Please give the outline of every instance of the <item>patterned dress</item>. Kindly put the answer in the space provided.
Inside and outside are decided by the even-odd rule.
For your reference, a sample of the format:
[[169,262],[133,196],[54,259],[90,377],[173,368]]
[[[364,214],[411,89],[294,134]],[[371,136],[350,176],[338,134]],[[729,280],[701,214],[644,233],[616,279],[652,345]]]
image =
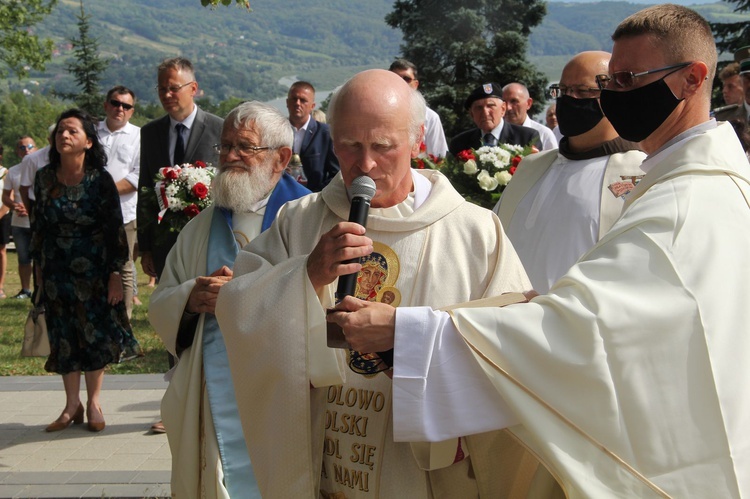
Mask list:
[[139,344],[133,335],[127,316],[125,305],[122,301],[113,306],[108,303],[108,280],[111,272],[118,271],[127,260],[128,252],[118,193],[111,177],[106,171],[87,167],[81,183],[73,186],[66,186],[57,181],[57,166],[49,165],[38,171],[34,184],[35,204],[31,215],[32,239],[31,248],[34,261],[41,266],[46,315],[51,352],[45,366],[46,371],[62,374],[78,371],[94,371],[132,357],[143,355]]

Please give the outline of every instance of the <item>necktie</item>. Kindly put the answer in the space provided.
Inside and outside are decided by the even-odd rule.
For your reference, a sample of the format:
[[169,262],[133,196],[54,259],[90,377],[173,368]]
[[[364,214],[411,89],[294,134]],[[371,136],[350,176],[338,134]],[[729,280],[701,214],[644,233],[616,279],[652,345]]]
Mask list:
[[492,147],[496,145],[496,138],[490,133],[488,133],[483,136],[483,145],[488,146]]
[[177,134],[176,139],[173,157],[174,165],[180,165],[184,162],[185,148],[184,141],[182,132],[187,127],[181,123],[175,124],[175,129]]

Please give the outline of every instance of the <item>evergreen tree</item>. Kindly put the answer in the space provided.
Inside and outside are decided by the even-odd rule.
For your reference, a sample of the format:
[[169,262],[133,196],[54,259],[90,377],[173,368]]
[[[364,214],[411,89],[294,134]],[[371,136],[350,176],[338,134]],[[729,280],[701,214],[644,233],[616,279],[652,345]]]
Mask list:
[[0,3],[0,60],[6,67],[0,68],[0,76],[5,76],[8,68],[20,77],[25,77],[28,73],[28,67],[38,70],[44,70],[46,62],[50,60],[53,46],[51,39],[41,40],[30,30],[48,15],[56,4],[58,0],[5,0]]
[[72,38],[68,40],[72,43],[75,60],[67,65],[66,69],[73,75],[81,91],[76,94],[66,94],[62,97],[71,98],[75,101],[77,106],[94,116],[99,116],[102,111],[102,103],[104,99],[99,90],[99,84],[102,78],[102,74],[108,66],[109,61],[101,58],[98,52],[98,40],[89,36],[89,22],[90,16],[85,14],[83,0],[80,0],[80,14],[76,16],[78,21],[79,38]]
[[[728,52],[732,53],[742,47],[750,45],[750,24],[745,20],[741,20],[737,22],[725,23],[710,23],[717,43],[717,48],[719,52]],[[726,0],[727,3],[736,5],[734,12],[738,13],[745,12],[750,12],[750,0]]]
[[420,88],[431,107],[440,114],[447,137],[474,126],[463,107],[464,100],[474,88],[484,83],[495,82],[503,85],[516,81],[525,84],[535,102],[531,114],[541,112],[545,98],[546,77],[526,60],[527,38],[532,28],[540,24],[546,12],[546,3],[538,0],[466,0],[458,3],[453,0],[396,0],[393,11],[385,18],[389,25],[402,31],[404,39],[401,49],[404,57],[418,66]]

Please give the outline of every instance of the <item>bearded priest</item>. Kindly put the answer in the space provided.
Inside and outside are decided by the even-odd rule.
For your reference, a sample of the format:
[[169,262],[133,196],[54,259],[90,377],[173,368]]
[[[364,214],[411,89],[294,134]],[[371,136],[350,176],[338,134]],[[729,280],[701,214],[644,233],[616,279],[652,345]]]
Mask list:
[[228,498],[233,497],[260,498],[239,420],[231,377],[229,373],[226,349],[214,313],[218,292],[232,277],[234,260],[239,250],[271,225],[280,207],[286,202],[311,193],[284,172],[292,153],[293,132],[288,120],[270,106],[257,102],[244,102],[231,111],[224,121],[220,142],[216,147],[219,157],[219,170],[211,185],[213,205],[203,211],[182,230],[174,247],[169,252],[159,285],[151,297],[149,308],[149,320],[169,350],[178,360],[162,402],[162,415],[172,455],[171,491],[174,497]]

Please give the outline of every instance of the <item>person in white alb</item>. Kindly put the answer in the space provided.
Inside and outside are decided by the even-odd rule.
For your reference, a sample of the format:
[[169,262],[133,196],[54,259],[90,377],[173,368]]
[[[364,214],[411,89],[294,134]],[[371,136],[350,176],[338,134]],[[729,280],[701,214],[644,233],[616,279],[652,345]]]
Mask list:
[[495,209],[528,274],[535,292],[544,293],[589,249],[607,232],[621,213],[625,196],[643,175],[640,166],[645,156],[634,143],[621,139],[601,110],[595,75],[607,72],[610,53],[595,51],[578,54],[564,66],[559,85],[551,85],[550,92],[557,102],[559,126],[565,135],[558,148],[528,156],[521,162]]
[[507,106],[505,117],[507,121],[514,124],[532,128],[538,131],[542,146],[541,150],[549,150],[558,148],[558,141],[552,130],[546,126],[531,119],[528,113],[533,103],[533,100],[530,95],[526,86],[520,83],[516,82],[503,86],[502,99]]
[[423,309],[397,309],[348,297],[328,319],[340,323],[352,347],[363,352],[382,351],[395,345],[394,384],[394,440],[434,440],[505,426],[536,454],[558,479],[567,497],[619,497],[740,498],[750,496],[750,403],[750,367],[748,363],[750,310],[744,299],[750,292],[750,165],[731,125],[714,121],[709,114],[717,54],[710,24],[692,9],[672,4],[661,4],[637,12],[620,23],[613,35],[614,45],[608,71],[596,77],[603,89],[599,100],[605,114],[621,137],[638,143],[649,155],[642,165],[646,175],[627,197],[622,217],[545,295],[503,308],[456,308],[450,314]]
[[[325,310],[333,305],[339,276],[358,272],[356,295],[394,304],[434,306],[530,288],[524,272],[494,213],[465,201],[439,171],[411,169],[411,159],[418,154],[423,132],[425,100],[393,72],[377,69],[358,73],[333,95],[327,112],[341,171],[323,191],[285,204],[271,227],[251,242],[236,257],[233,279],[222,287],[216,303],[216,315],[226,346],[243,430],[262,497],[291,498],[345,497],[351,499],[380,498],[497,497],[505,473],[496,473],[515,443],[496,432],[470,438],[452,438],[434,445],[393,443],[390,405],[392,381],[384,371],[364,377],[346,369],[346,355],[355,366],[356,355],[326,346]],[[373,179],[376,189],[365,228],[348,220],[350,205],[347,188],[361,175]],[[361,265],[347,260],[364,256]],[[507,464],[513,469],[520,461]]]
[[106,119],[99,122],[97,133],[107,155],[108,161],[105,168],[110,174],[115,182],[118,191],[129,251],[129,258],[121,270],[124,296],[128,318],[132,317],[133,299],[136,287],[135,271],[133,259],[136,236],[136,219],[137,191],[140,167],[140,128],[128,122],[134,113],[135,95],[133,91],[123,86],[116,86],[108,91],[104,104]]

